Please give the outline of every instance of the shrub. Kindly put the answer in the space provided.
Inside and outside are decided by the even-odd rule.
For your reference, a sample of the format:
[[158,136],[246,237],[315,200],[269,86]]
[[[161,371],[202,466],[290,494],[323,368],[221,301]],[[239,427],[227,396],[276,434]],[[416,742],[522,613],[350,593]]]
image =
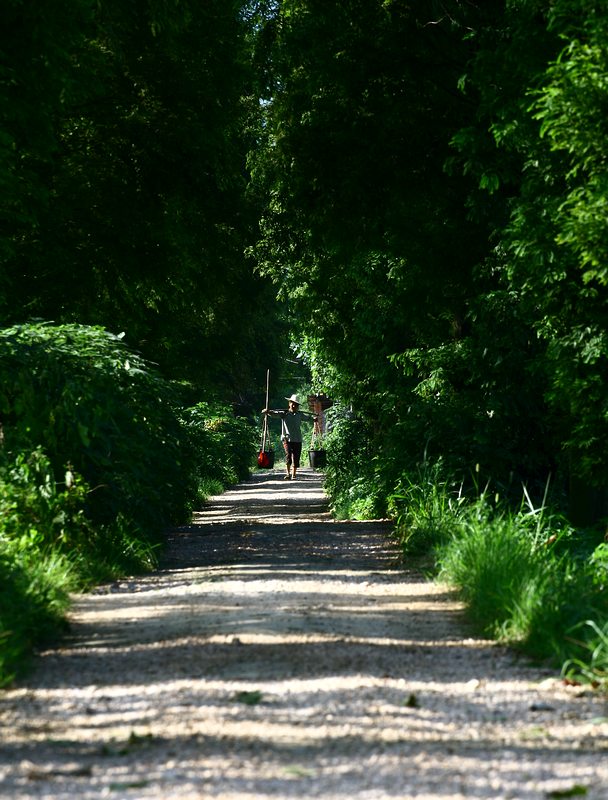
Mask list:
[[244,418],[236,418],[229,407],[218,403],[200,402],[181,412],[181,423],[189,444],[191,471],[196,488],[193,495],[198,503],[204,502],[209,495],[219,493],[224,488],[248,477],[257,451],[257,429]]
[[65,482],[58,486],[48,457],[39,448],[30,453],[20,453],[12,460],[5,459],[0,465],[0,518],[1,522],[0,537],[15,543],[22,542],[42,548],[47,547],[61,549],[68,553],[78,548],[88,550],[95,550],[96,531],[83,512],[88,488],[79,477],[70,470],[66,471]]
[[0,450],[0,683],[7,681],[39,640],[58,631],[68,604],[68,591],[156,566],[160,532],[168,523],[186,520],[195,502],[204,500],[207,495],[248,476],[256,449],[254,428],[242,419],[235,419],[228,408],[201,403],[180,415],[177,391],[140,357],[128,351],[121,339],[99,328],[32,324],[0,331],[0,410],[4,443]]
[[383,516],[386,512],[386,501],[387,491],[382,479],[381,461],[375,453],[371,441],[370,434],[365,421],[347,412],[332,408],[332,413],[327,415],[330,421],[330,429],[324,438],[324,444],[327,449],[327,466],[325,472],[325,488],[331,500],[332,513],[338,518],[367,519]]
[[188,468],[176,412],[177,399],[173,389],[150,364],[126,348],[121,338],[102,329],[73,325],[56,326],[39,323],[18,326],[0,331],[0,413],[3,422],[6,449],[15,453],[41,446],[50,459],[55,474],[60,474],[68,464],[91,488],[86,497],[86,513],[95,523],[107,525],[122,515],[129,518],[138,530],[148,535],[168,522],[185,518],[189,486],[187,478]]
[[119,518],[108,526],[94,526],[85,514],[85,503],[88,486],[69,469],[63,483],[56,484],[48,457],[38,448],[30,454],[19,454],[12,460],[3,455],[0,467],[0,685],[6,683],[25,663],[34,646],[51,638],[63,629],[64,615],[69,605],[69,592],[81,589],[95,582],[116,577],[127,571],[140,571],[155,564],[154,546],[129,533],[127,525]]

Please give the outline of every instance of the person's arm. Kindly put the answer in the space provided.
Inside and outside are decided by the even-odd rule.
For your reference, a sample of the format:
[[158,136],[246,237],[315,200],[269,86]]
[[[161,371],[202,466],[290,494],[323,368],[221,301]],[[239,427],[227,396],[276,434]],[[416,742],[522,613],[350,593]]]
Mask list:
[[262,413],[267,415],[270,416],[280,417],[284,416],[285,412],[281,410],[274,410],[266,408],[262,410]]

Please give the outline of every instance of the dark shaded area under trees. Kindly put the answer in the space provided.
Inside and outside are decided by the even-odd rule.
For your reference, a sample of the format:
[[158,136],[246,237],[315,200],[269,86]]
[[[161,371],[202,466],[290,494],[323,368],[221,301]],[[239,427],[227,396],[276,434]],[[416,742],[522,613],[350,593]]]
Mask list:
[[0,318],[5,326],[34,318],[105,326],[115,333],[125,332],[127,343],[158,364],[167,376],[236,395],[253,387],[277,351],[281,327],[275,312],[274,293],[256,275],[243,254],[255,231],[255,209],[246,197],[246,156],[253,134],[255,104],[247,35],[237,2],[163,4],[143,2],[58,3],[45,12],[30,3],[8,1],[0,12],[2,67],[0,178],[3,191]]

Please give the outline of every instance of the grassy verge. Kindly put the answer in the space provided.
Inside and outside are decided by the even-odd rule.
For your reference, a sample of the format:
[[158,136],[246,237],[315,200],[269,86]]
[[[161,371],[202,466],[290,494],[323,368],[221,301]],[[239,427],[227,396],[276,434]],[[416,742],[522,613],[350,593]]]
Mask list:
[[23,668],[36,644],[41,644],[57,635],[64,628],[64,615],[69,605],[69,593],[78,585],[69,560],[57,553],[46,553],[44,558],[35,557],[31,551],[12,546],[6,542],[0,542],[0,685],[6,684]]
[[458,486],[441,478],[440,468],[427,466],[414,476],[403,478],[390,502],[398,535],[405,554],[433,551],[438,578],[457,587],[471,619],[479,631],[517,648],[536,659],[557,665],[573,680],[588,680],[608,692],[608,545],[597,542],[597,533],[574,530],[562,516],[548,513],[545,507],[534,508],[527,496],[520,509],[514,510],[484,492],[473,501],[464,498]]
[[[71,594],[119,577],[147,572],[156,566],[163,537],[156,531],[146,531],[139,520],[122,511],[106,523],[89,516],[91,488],[79,475],[68,468],[63,481],[57,481],[51,462],[40,447],[31,452],[10,456],[0,450],[0,686],[5,685],[24,672],[35,649],[62,634]],[[224,408],[219,415],[197,406],[186,432],[191,452],[189,457],[192,507],[199,506],[209,495],[218,493],[244,476],[255,452],[253,440],[246,423],[231,418]],[[133,503],[145,503],[145,497],[133,496]]]
[[38,448],[29,454],[21,453],[12,459],[4,456],[0,465],[0,685],[5,685],[24,670],[34,649],[53,639],[63,631],[71,593],[81,591],[94,584],[132,572],[140,572],[154,565],[156,545],[142,538],[125,517],[119,515],[112,524],[96,525],[85,515],[88,486],[70,471],[62,483],[56,483],[49,458]]

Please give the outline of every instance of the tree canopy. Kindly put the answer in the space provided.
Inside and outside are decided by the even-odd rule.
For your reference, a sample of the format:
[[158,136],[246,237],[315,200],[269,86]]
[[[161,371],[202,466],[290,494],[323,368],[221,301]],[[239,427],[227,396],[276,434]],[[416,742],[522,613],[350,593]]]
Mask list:
[[160,364],[169,375],[237,389],[259,375],[277,349],[279,330],[273,295],[243,256],[254,230],[255,210],[246,196],[246,157],[252,130],[252,77],[244,19],[238,2],[180,3],[89,1],[62,3],[44,13],[25,2],[10,0],[1,11],[0,51],[3,58],[0,180],[6,202],[1,250],[3,291],[0,312],[5,326],[31,317],[105,325]]
[[543,481],[551,470],[566,474],[571,465],[593,483],[606,480],[605,275],[603,253],[604,152],[606,87],[605,10],[598,4],[528,0],[485,4],[376,2],[320,3],[313,0],[286,0],[276,8],[259,43],[267,69],[264,141],[253,157],[253,181],[265,203],[257,252],[261,272],[273,277],[294,312],[305,352],[320,387],[355,405],[374,421],[380,449],[401,464],[419,459],[430,449],[462,470],[480,463],[494,477]]
[[33,318],[105,326],[154,361],[169,378],[192,381],[235,399],[281,362],[290,343],[312,370],[315,388],[364,414],[390,477],[429,451],[464,471],[479,463],[496,477],[544,481],[546,473],[572,469],[593,483],[605,484],[607,433],[605,267],[606,12],[601,3],[578,0],[508,0],[501,2],[366,0],[331,3],[310,0],[180,3],[77,0],[42,10],[20,0],[8,0],[0,12],[0,184],[4,198],[0,240],[0,320],[7,327]]

